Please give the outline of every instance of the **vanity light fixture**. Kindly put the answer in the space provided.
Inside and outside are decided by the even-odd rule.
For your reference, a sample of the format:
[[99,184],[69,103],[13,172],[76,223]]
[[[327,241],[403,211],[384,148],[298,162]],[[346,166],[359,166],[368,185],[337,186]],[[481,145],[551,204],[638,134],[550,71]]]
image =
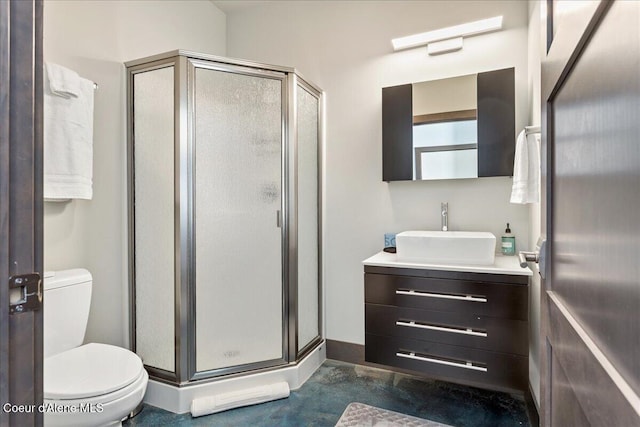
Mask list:
[[[419,46],[428,45],[429,54],[435,54],[448,52],[462,48],[462,38],[465,36],[470,36],[502,29],[503,16],[494,17],[440,29],[404,37],[392,39],[392,44],[395,51],[411,48]],[[438,42],[433,46],[434,42]]]
[[450,39],[434,42],[432,42],[427,45],[427,51],[429,55],[435,55],[447,53],[455,51],[462,49],[463,45],[463,37],[458,37]]

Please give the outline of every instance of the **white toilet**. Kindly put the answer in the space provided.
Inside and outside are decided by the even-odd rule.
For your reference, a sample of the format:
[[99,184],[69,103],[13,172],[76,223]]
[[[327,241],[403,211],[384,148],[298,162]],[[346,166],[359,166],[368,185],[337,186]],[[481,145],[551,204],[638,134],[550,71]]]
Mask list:
[[147,386],[148,376],[139,357],[127,349],[110,345],[94,343],[82,345],[87,324],[91,299],[92,275],[85,269],[74,269],[45,274],[44,289],[44,426],[119,426],[124,418],[138,406],[142,400]]

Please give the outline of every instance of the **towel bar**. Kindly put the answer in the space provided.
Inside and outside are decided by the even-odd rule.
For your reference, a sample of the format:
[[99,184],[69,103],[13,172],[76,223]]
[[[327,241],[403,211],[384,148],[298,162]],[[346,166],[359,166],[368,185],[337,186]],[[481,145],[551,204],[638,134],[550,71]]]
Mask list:
[[530,134],[541,133],[541,127],[539,126],[526,126],[525,129],[525,134],[528,135]]

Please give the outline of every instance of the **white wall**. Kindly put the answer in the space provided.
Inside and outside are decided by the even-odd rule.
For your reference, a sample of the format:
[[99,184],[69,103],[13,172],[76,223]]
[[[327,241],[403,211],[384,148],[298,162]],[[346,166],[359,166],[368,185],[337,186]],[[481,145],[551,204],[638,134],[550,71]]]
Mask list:
[[[529,124],[536,125],[541,125],[541,53],[545,47],[541,29],[540,4],[539,0],[529,0],[528,51],[528,74],[529,110]],[[540,345],[540,280],[539,271],[536,264],[530,264],[534,274],[530,283],[530,327],[529,376],[534,398],[539,408],[540,396],[540,375],[539,371]],[[535,245],[541,233],[541,205],[536,203],[529,205],[530,218],[529,239],[531,246]]]
[[45,203],[45,270],[56,270],[81,267],[89,269],[94,276],[92,304],[86,340],[126,346],[128,337],[126,186],[126,138],[125,61],[176,49],[186,49],[225,56],[226,42],[226,17],[211,1],[60,1],[46,0],[44,6],[44,59],[74,69],[82,76],[100,84],[95,96],[94,123],[94,198],[90,201],[73,201],[65,203]]
[[[509,204],[511,178],[492,178],[430,182],[408,182],[384,183],[381,179],[381,87],[428,80],[516,66],[516,126],[521,129],[528,121],[527,80],[527,2],[485,1],[434,1],[412,2],[394,1],[288,2],[264,2],[245,8],[230,8],[227,12],[227,51],[229,56],[276,64],[294,66],[326,91],[326,163],[325,274],[326,334],[329,339],[364,344],[363,269],[361,261],[382,249],[384,233],[415,229],[438,229],[440,225],[440,201],[449,201],[451,229],[492,231],[499,239],[508,221],[516,235],[518,248],[529,248],[529,211],[527,207]],[[424,47],[393,53],[390,42],[392,38],[504,14],[504,27],[502,31],[465,39],[463,51],[429,58]]]

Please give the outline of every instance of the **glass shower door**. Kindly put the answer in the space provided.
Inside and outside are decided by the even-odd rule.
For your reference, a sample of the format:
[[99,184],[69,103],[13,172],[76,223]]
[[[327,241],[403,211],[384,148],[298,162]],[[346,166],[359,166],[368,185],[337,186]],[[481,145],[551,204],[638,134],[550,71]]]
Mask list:
[[296,173],[297,181],[297,261],[297,302],[298,324],[297,351],[300,352],[320,336],[319,319],[320,314],[319,297],[319,212],[320,208],[319,197],[319,130],[320,95],[297,78],[298,82],[296,86],[297,148]]
[[147,366],[171,373],[176,372],[175,343],[175,279],[174,177],[175,173],[174,144],[174,65],[159,67],[133,74],[134,123],[133,168],[135,174],[132,204],[135,208],[135,215],[132,221],[135,247],[133,262],[135,274],[135,350]]
[[195,334],[196,344],[195,371],[199,372],[225,369],[233,373],[233,367],[253,364],[257,366],[284,363],[284,320],[281,213],[282,209],[283,107],[284,74],[272,72],[246,71],[241,68],[209,67],[194,62],[191,75],[193,87],[194,171],[193,208],[194,212],[195,286]]

